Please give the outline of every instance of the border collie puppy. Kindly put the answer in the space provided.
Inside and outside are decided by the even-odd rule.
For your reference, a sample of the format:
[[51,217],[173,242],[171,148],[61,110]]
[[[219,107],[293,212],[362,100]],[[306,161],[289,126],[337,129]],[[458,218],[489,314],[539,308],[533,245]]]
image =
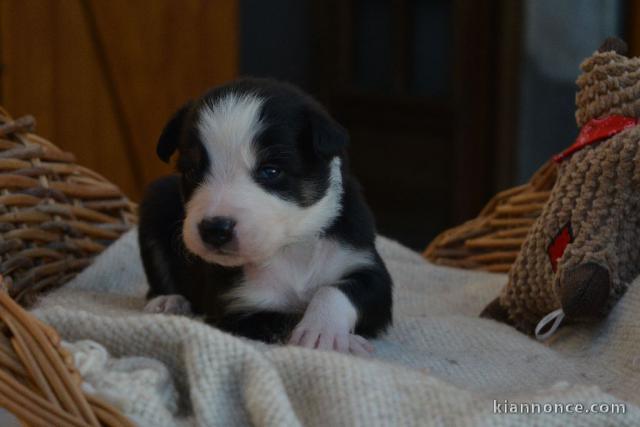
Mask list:
[[392,280],[374,245],[375,231],[372,215],[360,192],[358,182],[349,174],[345,150],[349,136],[316,101],[292,86],[266,79],[241,79],[211,90],[195,101],[187,103],[168,122],[157,144],[157,154],[166,163],[177,150],[177,175],[161,178],[150,185],[140,208],[139,242],[143,262],[150,288],[146,311],[203,316],[208,323],[231,333],[268,342],[286,342],[306,347],[362,354],[373,349],[363,337],[376,337],[391,323],[392,301]]

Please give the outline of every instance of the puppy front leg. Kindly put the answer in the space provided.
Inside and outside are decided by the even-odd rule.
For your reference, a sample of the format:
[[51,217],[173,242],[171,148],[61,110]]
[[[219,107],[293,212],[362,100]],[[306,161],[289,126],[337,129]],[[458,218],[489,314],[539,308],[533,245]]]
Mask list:
[[300,314],[281,313],[277,312],[263,311],[264,312],[227,314],[222,319],[215,321],[207,319],[207,322],[221,329],[236,335],[269,343],[281,343],[288,338],[289,333],[300,320]]
[[308,306],[302,319],[293,331],[289,343],[309,348],[315,348],[323,350],[336,350],[342,352],[349,352],[360,355],[368,355],[374,348],[363,338],[353,333],[358,317],[357,311],[347,296],[339,288],[332,286],[323,286],[315,293]]
[[143,229],[141,231],[139,244],[141,251],[141,255],[149,286],[147,294],[147,303],[143,310],[148,313],[157,313],[181,315],[187,316],[193,313],[190,302],[182,295],[177,292],[179,288],[173,278],[173,272],[165,266],[171,265],[170,258],[173,255],[162,244],[151,237],[147,236]]
[[392,281],[389,274],[377,253],[375,253],[377,262],[368,268],[357,270],[344,277],[337,286],[350,300],[358,313],[358,319],[355,326],[355,333],[368,338],[377,337],[387,329],[392,323]]

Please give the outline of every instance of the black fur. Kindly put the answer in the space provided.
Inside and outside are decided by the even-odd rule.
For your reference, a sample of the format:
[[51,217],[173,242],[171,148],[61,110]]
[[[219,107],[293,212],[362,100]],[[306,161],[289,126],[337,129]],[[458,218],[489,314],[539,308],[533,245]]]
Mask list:
[[281,341],[286,338],[303,314],[294,310],[290,312],[226,313],[226,303],[220,296],[243,279],[242,267],[229,268],[209,263],[188,252],[182,240],[182,224],[185,217],[184,207],[210,166],[195,129],[194,115],[204,103],[210,103],[230,92],[257,94],[266,100],[261,111],[261,119],[268,125],[259,136],[260,163],[277,165],[288,173],[273,182],[261,182],[259,175],[253,179],[266,190],[304,207],[311,205],[321,198],[328,186],[330,160],[337,155],[342,158],[343,191],[342,211],[324,231],[324,236],[354,248],[370,251],[374,257],[373,265],[350,273],[336,284],[350,299],[359,313],[355,333],[371,338],[384,331],[391,321],[392,287],[391,279],[374,245],[375,231],[373,218],[362,196],[357,181],[348,173],[345,150],[348,140],[346,132],[311,98],[289,85],[261,79],[243,79],[210,91],[197,101],[188,103],[169,121],[158,143],[158,156],[166,162],[177,149],[180,155],[176,165],[179,174],[162,178],[150,185],[140,208],[139,242],[144,266],[150,286],[149,298],[161,295],[180,294],[190,301],[194,313],[205,316],[207,322],[224,330],[240,335],[269,342]]

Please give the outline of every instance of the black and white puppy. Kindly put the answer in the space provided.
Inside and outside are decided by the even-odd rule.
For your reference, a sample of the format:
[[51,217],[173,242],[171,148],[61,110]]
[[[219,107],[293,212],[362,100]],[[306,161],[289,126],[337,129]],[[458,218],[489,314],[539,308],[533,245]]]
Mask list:
[[162,178],[151,184],[140,207],[139,241],[144,266],[150,287],[147,311],[175,313],[186,312],[204,316],[208,323],[235,334],[269,342],[287,342],[307,347],[361,353],[372,350],[365,337],[376,337],[391,323],[392,301],[392,281],[374,245],[375,231],[373,219],[354,178],[349,174],[345,150],[349,136],[315,100],[290,85],[264,79],[241,79],[212,90],[181,108],[166,125],[157,146],[157,154],[165,163],[178,150],[177,175]]

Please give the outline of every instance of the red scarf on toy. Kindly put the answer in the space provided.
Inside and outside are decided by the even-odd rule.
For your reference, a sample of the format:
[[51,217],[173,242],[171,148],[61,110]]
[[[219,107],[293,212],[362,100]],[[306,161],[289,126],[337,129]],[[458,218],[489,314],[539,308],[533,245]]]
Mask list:
[[579,134],[574,143],[567,149],[561,153],[552,158],[558,164],[576,152],[588,145],[590,145],[603,139],[608,138],[638,124],[638,119],[621,115],[613,115],[602,118],[592,119],[582,127]]
[[[560,163],[574,153],[587,146],[613,136],[628,128],[638,125],[638,119],[621,115],[612,115],[602,118],[592,119],[582,127],[579,134],[574,143],[567,149],[552,158],[556,163]],[[547,248],[547,252],[553,271],[557,271],[557,261],[564,253],[568,244],[573,241],[573,234],[571,228],[571,224],[567,223],[557,234]]]

